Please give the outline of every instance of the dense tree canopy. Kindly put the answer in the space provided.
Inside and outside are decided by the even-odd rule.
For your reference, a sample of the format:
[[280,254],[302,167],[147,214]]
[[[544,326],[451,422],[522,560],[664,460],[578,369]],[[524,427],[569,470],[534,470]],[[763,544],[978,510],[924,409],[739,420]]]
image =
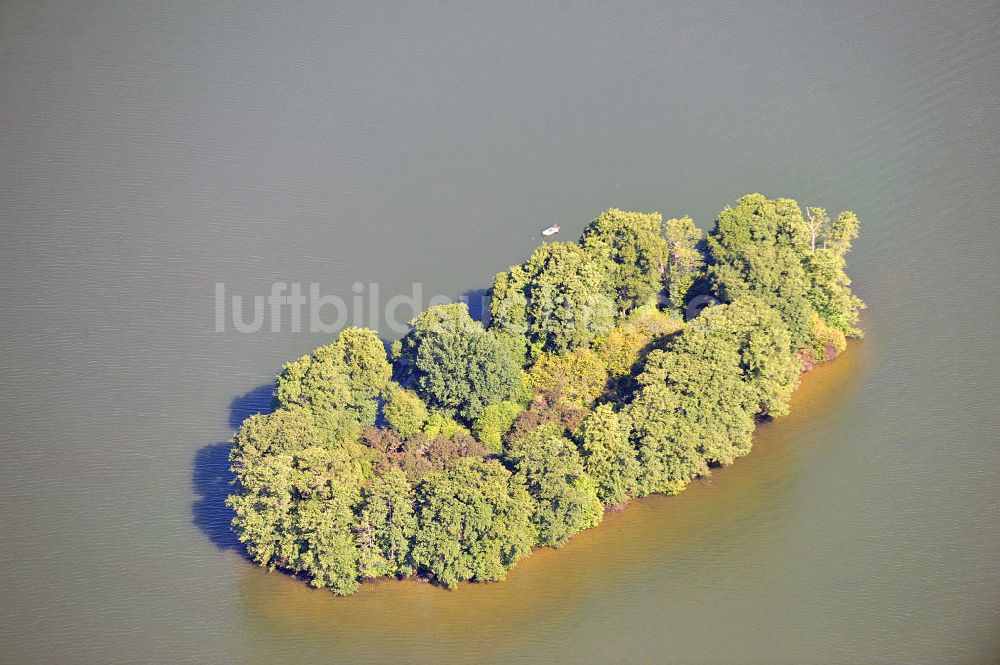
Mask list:
[[277,380],[276,400],[282,407],[304,406],[312,410],[322,424],[341,436],[355,436],[362,427],[374,424],[378,407],[377,399],[387,385],[392,372],[384,346],[374,331],[360,328],[346,328],[334,342],[285,365]]
[[[740,359],[738,351],[720,335],[687,335],[687,330],[678,343],[688,348],[651,352],[639,381],[643,386],[641,392],[650,393],[632,404],[632,417],[637,427],[644,427],[650,415],[644,408],[670,410],[674,416],[671,426],[664,434],[677,438],[686,446],[691,443],[700,456],[708,462],[729,463],[749,450],[754,411],[751,390],[740,377]],[[697,328],[705,328],[709,317],[699,318]],[[693,332],[697,327],[693,325],[687,329]]]
[[233,451],[234,459],[257,458],[266,455],[297,451],[311,446],[327,446],[333,439],[330,432],[317,425],[317,419],[310,409],[302,407],[279,408],[270,414],[255,414],[244,420],[239,431],[235,434]]
[[516,419],[523,409],[521,405],[513,402],[503,401],[486,407],[481,415],[473,425],[473,432],[482,443],[494,453],[500,453],[502,449],[502,438],[509,431]]
[[[846,211],[831,219],[824,209],[751,194],[722,211],[706,239],[688,217],[662,221],[659,214],[608,210],[588,225],[579,243],[551,243],[540,246],[525,263],[495,276],[489,328],[471,318],[464,304],[434,306],[412,319],[409,332],[394,345],[392,365],[375,331],[348,327],[329,344],[286,365],[277,378],[273,413],[249,416],[234,436],[230,458],[236,478],[232,495],[233,528],[251,558],[262,566],[289,571],[338,594],[352,594],[365,579],[422,574],[450,587],[463,580],[498,580],[534,546],[560,546],[576,533],[600,523],[605,509],[651,493],[675,493],[713,466],[727,465],[750,451],[756,421],[786,414],[801,371],[837,356],[860,331],[857,325],[862,302],[852,293],[845,258],[858,234],[858,216]],[[722,301],[685,322],[680,315],[693,296],[710,293]]]
[[818,314],[826,325],[854,338],[861,335],[856,326],[859,311],[865,304],[849,290],[850,281],[846,274],[844,256],[858,235],[859,221],[853,212],[842,212],[832,224],[823,208],[808,208],[805,218],[796,201],[789,199],[769,200],[758,193],[742,197],[733,207],[722,211],[707,242],[709,280],[713,291],[727,302],[749,295],[756,297],[780,313],[790,333],[792,344],[797,348],[813,348],[824,345],[811,337],[816,329],[812,315]]
[[579,450],[576,445],[562,434],[562,428],[557,425],[542,425],[523,436],[514,438],[505,450],[505,458],[516,472],[516,478],[526,486],[535,503],[531,520],[537,530],[537,543],[547,546],[560,546],[576,532],[597,525],[603,516],[603,506],[598,498],[596,484],[585,472]]
[[411,556],[412,540],[416,533],[417,523],[414,511],[415,498],[413,488],[402,470],[392,469],[372,480],[363,492],[363,500],[359,506],[356,530],[359,555],[359,572],[362,577],[371,578],[386,576],[405,576],[413,573],[414,565]]
[[236,492],[227,500],[235,515],[233,522],[237,535],[255,561],[271,568],[278,566],[307,575],[315,586],[326,586],[338,593],[351,593],[356,589],[358,574],[358,550],[353,529],[353,506],[358,502],[363,479],[362,466],[351,452],[339,446],[323,447],[312,446],[293,451],[267,455],[244,465],[238,463],[234,466],[237,476]]
[[642,472],[637,452],[630,439],[632,423],[626,414],[615,411],[611,404],[604,403],[598,406],[584,418],[578,437],[583,458],[584,471],[595,481],[597,497],[606,505],[614,506],[621,505],[639,494],[638,480]]
[[613,325],[616,307],[611,290],[606,266],[575,243],[549,243],[538,248],[527,262],[497,275],[493,283],[490,306],[493,325],[513,335],[523,337],[532,356],[544,351],[561,352],[586,345]]
[[520,389],[521,369],[509,346],[495,334],[471,318],[464,303],[434,306],[410,321],[411,330],[402,340],[397,353],[398,373],[403,384],[413,388],[433,407],[457,414],[468,421],[477,418],[488,405],[514,398]]
[[619,309],[625,312],[650,301],[662,287],[661,278],[667,264],[668,246],[663,234],[663,223],[660,213],[626,212],[616,208],[603,212],[584,231],[580,242],[583,248],[597,260],[609,276],[610,287],[616,298]]
[[749,194],[739,199],[734,206],[725,208],[718,216],[715,228],[707,240],[709,258],[714,263],[732,263],[748,248],[763,246],[785,247],[801,255],[809,242],[802,213],[797,202],[791,199],[780,199],[770,200],[759,194]]
[[714,292],[727,302],[746,297],[758,298],[779,312],[789,330],[794,344],[800,346],[805,343],[811,323],[812,309],[808,302],[809,280],[800,257],[791,248],[772,245],[756,245],[743,248],[730,263],[712,265],[708,270]]
[[452,468],[429,475],[417,486],[417,513],[419,526],[413,548],[413,560],[448,587],[462,580],[493,581],[503,579],[507,569],[528,553],[535,541],[531,520],[533,501],[524,486],[498,461],[467,459]]
[[[748,297],[720,307],[712,308],[690,325],[670,349],[669,353],[697,357],[714,355],[713,348],[719,346],[735,351],[738,358],[738,377],[747,386],[748,406],[753,413],[772,415],[785,415],[788,410],[788,399],[798,383],[799,366],[788,331],[778,313],[759,300]],[[667,381],[680,386],[681,372],[675,368]],[[694,383],[700,382],[701,376],[693,372],[683,380]]]
[[806,269],[811,281],[808,299],[817,314],[830,326],[851,337],[858,337],[861,333],[857,326],[860,311],[865,305],[850,289],[851,280],[846,273],[846,262],[843,256],[829,249],[819,248],[807,258]]
[[[701,450],[702,442],[697,437],[703,433],[684,420],[685,413],[681,411],[679,395],[661,382],[652,381],[636,392],[633,401],[628,404],[625,414],[632,423],[632,440],[637,452],[640,471],[637,481],[638,496],[654,493],[674,494],[682,490],[694,476],[706,470],[707,463]],[[660,351],[655,351],[650,360],[655,360]]]

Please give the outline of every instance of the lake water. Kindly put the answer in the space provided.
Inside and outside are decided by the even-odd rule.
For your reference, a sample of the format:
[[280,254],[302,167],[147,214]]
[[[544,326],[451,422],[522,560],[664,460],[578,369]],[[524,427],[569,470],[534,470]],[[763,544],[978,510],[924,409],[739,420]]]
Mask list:
[[[446,3],[423,9],[382,2],[294,4],[22,1],[0,4],[0,413],[0,661],[5,663],[412,662],[987,663],[1000,659],[1000,374],[993,329],[1000,309],[998,194],[1000,97],[1000,4],[993,2],[742,2],[679,7],[663,3]],[[751,190],[859,213],[864,227],[849,268],[868,304],[866,336],[834,364],[808,375],[787,418],[760,428],[752,456],[673,497],[642,500],[556,551],[538,550],[501,584],[465,585],[451,592],[416,582],[370,584],[342,599],[248,564],[226,528],[226,442],[241,418],[266,404],[266,386],[282,364],[330,338],[319,332],[215,332],[215,283],[237,296],[267,295],[274,281],[310,283],[351,303],[354,283],[378,283],[382,300],[420,283],[425,293],[455,297],[487,287],[493,274],[528,255],[549,223],[573,239],[593,215],[610,206],[692,215],[704,229],[724,204]]]

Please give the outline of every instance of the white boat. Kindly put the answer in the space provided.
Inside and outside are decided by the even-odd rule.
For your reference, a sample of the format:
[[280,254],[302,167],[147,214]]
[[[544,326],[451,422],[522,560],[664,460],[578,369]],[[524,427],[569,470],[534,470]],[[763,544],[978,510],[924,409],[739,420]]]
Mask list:
[[551,226],[541,232],[543,236],[552,236],[560,231],[560,227],[558,224]]

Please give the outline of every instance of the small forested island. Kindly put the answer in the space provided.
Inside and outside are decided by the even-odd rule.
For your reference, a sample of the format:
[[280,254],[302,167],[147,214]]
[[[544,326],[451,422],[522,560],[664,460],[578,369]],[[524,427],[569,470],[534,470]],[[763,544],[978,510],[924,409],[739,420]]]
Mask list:
[[[409,332],[388,351],[374,330],[345,328],[333,342],[285,366],[277,378],[274,412],[249,416],[234,437],[231,455],[235,489],[227,501],[234,513],[233,527],[253,561],[290,572],[339,594],[352,594],[364,579],[418,574],[450,587],[463,580],[495,581],[536,546],[559,547],[577,532],[598,525],[605,511],[651,493],[679,493],[693,479],[749,453],[756,422],[785,414],[801,372],[837,356],[860,331],[857,326],[862,301],[852,293],[844,259],[858,235],[858,216],[844,211],[832,220],[822,208],[801,209],[796,201],[751,194],[724,208],[706,239],[689,217],[664,221],[660,214],[607,210],[589,224],[578,243],[555,242],[541,245],[526,262],[497,275],[491,288],[489,327],[471,318],[465,304],[435,305],[412,319]],[[720,303],[699,311],[688,305],[709,294]]]

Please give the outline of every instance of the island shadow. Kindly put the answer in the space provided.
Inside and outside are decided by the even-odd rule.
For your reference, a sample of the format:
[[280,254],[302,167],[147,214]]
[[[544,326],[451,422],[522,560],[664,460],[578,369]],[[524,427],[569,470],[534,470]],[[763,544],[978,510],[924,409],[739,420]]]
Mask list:
[[[208,444],[197,451],[192,462],[192,484],[196,497],[192,507],[192,521],[209,539],[215,546],[222,550],[245,552],[231,529],[232,511],[225,503],[226,497],[231,493],[234,476],[230,470],[229,455],[232,445],[230,441]],[[274,384],[269,382],[231,400],[227,422],[232,429],[238,429],[244,419],[256,413],[270,413],[273,409],[273,398]]]

